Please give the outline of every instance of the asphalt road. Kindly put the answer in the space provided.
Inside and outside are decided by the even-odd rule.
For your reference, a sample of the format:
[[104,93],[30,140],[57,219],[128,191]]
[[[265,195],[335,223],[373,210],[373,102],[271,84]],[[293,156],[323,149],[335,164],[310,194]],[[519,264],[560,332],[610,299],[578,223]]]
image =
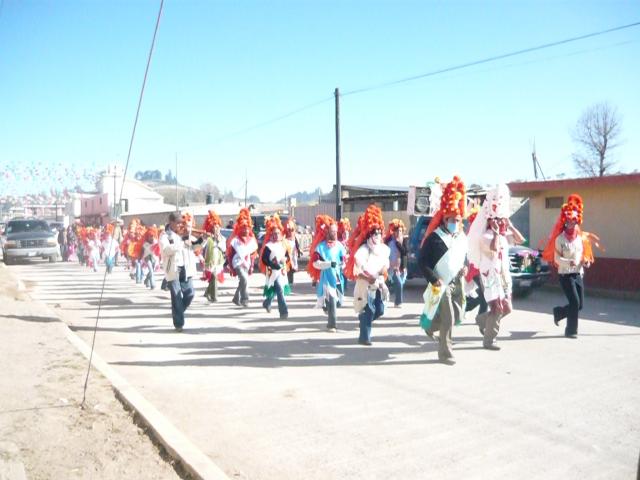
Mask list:
[[[640,445],[640,321],[637,302],[587,298],[577,340],[566,339],[552,321],[550,309],[564,299],[558,294],[542,290],[515,302],[515,311],[502,322],[499,353],[484,350],[472,316],[454,331],[454,349],[458,363],[451,367],[437,363],[437,347],[417,328],[421,284],[414,282],[408,287],[406,304],[400,309],[388,308],[385,316],[374,324],[372,348],[357,345],[357,320],[350,305],[339,310],[338,333],[326,333],[323,311],[314,310],[314,294],[305,274],[297,274],[288,321],[278,320],[276,307],[269,315],[260,306],[261,275],[253,275],[251,308],[241,309],[229,302],[236,282],[227,279],[220,304],[208,304],[202,296],[204,285],[197,281],[198,292],[182,334],[172,331],[168,293],[136,286],[120,266],[106,283],[96,343],[96,351],[233,478],[281,480],[296,479],[627,479],[635,477]],[[9,267],[24,281],[33,298],[49,303],[82,338],[90,342],[104,275],[73,264],[36,262]]]

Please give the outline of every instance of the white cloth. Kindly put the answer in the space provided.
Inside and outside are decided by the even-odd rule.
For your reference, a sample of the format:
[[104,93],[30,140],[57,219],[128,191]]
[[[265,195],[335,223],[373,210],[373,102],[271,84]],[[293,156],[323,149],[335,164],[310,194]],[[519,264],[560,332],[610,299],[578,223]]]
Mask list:
[[510,195],[507,185],[501,184],[488,191],[487,196],[469,230],[468,237],[469,242],[468,253],[468,257],[469,263],[477,267],[480,263],[482,254],[482,238],[487,228],[487,220],[491,218],[510,218]]
[[162,234],[160,238],[160,246],[162,254],[162,262],[166,280],[171,281],[178,279],[178,269],[183,266],[185,267],[186,277],[190,278],[196,275],[196,260],[191,243],[196,238],[190,237],[188,244],[183,241],[181,237],[174,232],[170,230]]
[[112,237],[107,237],[103,243],[105,256],[109,258],[114,258],[119,248],[119,242]]
[[[375,297],[377,290],[381,290],[383,301],[388,299],[389,293],[383,274],[389,267],[389,247],[383,243],[375,245],[373,249],[366,243],[359,247],[354,256],[354,265],[353,272],[356,279],[353,298],[353,306],[356,313],[360,313],[366,306],[369,302],[370,297]],[[377,279],[372,285],[367,280],[357,277],[364,273]]]
[[434,273],[441,279],[444,286],[447,286],[460,272],[463,269],[468,250],[468,243],[466,235],[461,231],[454,235],[449,234],[440,227],[434,230],[447,247],[447,251],[438,261],[434,268]]
[[510,240],[511,236],[499,235],[496,243],[497,251],[492,251],[490,248],[494,238],[494,232],[490,230],[486,230],[480,240],[481,250],[480,263],[475,265],[479,270],[484,289],[484,296],[486,301],[501,300],[509,297],[512,292],[512,282],[510,272],[510,261],[509,254]]
[[[583,246],[582,237],[579,235],[572,241],[567,238],[564,233],[562,233],[556,237],[555,246],[554,259],[558,266],[558,274],[571,274],[576,273],[583,274],[582,260],[583,258]],[[574,261],[574,266],[571,266],[571,261]]]
[[247,270],[251,270],[251,255],[257,251],[258,247],[256,239],[253,237],[249,237],[249,241],[245,243],[238,237],[234,237],[231,242],[231,245],[235,252],[232,259],[232,266],[234,269],[243,268]]
[[286,274],[286,255],[287,249],[282,241],[277,242],[270,242],[265,245],[270,251],[269,261],[281,264],[282,269],[272,269],[266,280],[266,287],[269,288],[273,286],[277,281],[283,289],[288,283],[288,278]]

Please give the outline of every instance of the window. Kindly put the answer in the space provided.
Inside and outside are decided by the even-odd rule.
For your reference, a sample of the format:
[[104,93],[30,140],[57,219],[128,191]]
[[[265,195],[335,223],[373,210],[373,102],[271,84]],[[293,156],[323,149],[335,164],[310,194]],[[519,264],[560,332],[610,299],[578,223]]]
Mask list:
[[102,198],[99,198],[99,204],[102,205]]
[[563,197],[561,196],[559,197],[546,197],[545,200],[545,208],[548,209],[554,209],[561,208],[564,202]]

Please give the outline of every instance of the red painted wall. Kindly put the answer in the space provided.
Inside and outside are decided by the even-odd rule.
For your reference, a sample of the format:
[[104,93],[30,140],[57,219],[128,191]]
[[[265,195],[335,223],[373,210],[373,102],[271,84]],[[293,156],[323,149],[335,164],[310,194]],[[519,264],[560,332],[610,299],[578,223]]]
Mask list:
[[[640,260],[636,259],[600,258],[596,257],[596,261],[589,269],[585,270],[585,289],[588,291],[589,287],[607,289],[627,291],[640,291]],[[552,282],[558,283],[556,271],[552,272]]]

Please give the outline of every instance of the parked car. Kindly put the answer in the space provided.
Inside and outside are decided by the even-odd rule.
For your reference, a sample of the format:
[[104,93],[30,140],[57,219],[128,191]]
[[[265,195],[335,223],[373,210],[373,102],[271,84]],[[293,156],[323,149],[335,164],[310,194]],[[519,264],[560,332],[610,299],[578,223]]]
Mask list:
[[60,256],[60,250],[57,238],[57,233],[52,232],[47,222],[43,220],[33,219],[17,219],[9,221],[6,227],[3,244],[2,243],[3,259],[5,264],[9,265],[13,263],[18,259],[23,259],[39,257],[44,258],[48,258],[50,262],[56,262]]
[[[543,260],[539,251],[523,246],[513,246],[509,248],[510,264],[510,272],[513,284],[513,291],[514,295],[526,296],[535,288],[539,287],[547,281],[550,274],[549,264]],[[409,247],[407,271],[408,278],[422,278],[422,273],[418,265],[420,246],[431,217],[425,216],[419,217],[414,228],[409,233]]]
[[51,230],[57,233],[65,228],[64,224],[63,222],[53,221],[49,221],[48,223]]

